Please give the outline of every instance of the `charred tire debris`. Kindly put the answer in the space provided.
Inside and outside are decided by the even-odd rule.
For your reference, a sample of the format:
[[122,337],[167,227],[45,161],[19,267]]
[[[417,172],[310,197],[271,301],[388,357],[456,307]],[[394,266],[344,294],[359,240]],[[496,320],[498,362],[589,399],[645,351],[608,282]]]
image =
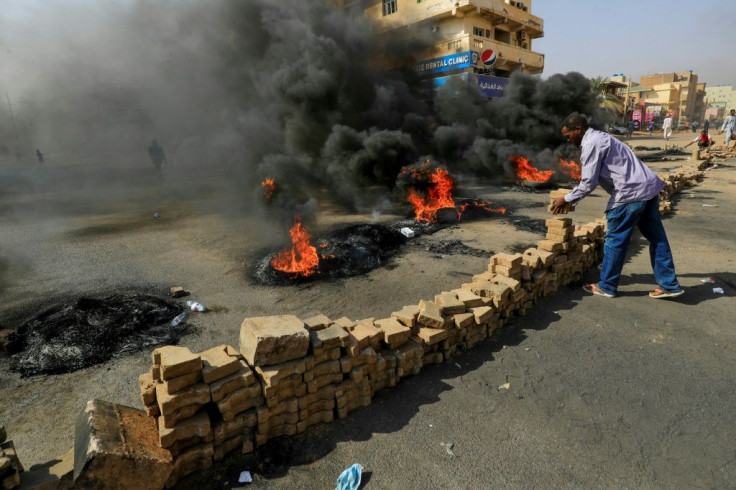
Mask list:
[[151,295],[139,294],[113,294],[102,298],[85,297],[60,303],[46,310],[23,324],[9,335],[7,347],[12,371],[20,373],[22,377],[44,374],[63,374],[105,362],[115,357],[157,346],[178,343],[179,339],[191,330],[186,323],[173,329],[169,322],[183,310],[180,306]]

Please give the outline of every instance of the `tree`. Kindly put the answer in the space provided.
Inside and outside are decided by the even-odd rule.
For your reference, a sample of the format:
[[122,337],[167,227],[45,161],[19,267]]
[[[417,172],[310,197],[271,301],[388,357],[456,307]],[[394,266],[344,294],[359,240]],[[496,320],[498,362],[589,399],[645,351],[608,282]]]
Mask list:
[[601,76],[589,79],[591,90],[596,96],[599,108],[602,109],[616,117],[621,117],[624,112],[624,104],[616,95],[605,93],[605,89],[608,82],[608,78]]

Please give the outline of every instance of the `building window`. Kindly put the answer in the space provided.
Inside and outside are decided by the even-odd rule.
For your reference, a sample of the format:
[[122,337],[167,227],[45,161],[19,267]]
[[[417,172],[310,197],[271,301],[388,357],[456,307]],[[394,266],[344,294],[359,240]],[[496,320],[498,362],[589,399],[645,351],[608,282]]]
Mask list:
[[395,13],[397,10],[397,1],[399,0],[383,0],[383,15],[386,16]]
[[474,47],[477,49],[482,49],[483,47],[483,42],[481,41],[475,40],[474,43]]
[[473,35],[476,36],[483,37],[484,35],[484,29],[476,27],[473,27]]

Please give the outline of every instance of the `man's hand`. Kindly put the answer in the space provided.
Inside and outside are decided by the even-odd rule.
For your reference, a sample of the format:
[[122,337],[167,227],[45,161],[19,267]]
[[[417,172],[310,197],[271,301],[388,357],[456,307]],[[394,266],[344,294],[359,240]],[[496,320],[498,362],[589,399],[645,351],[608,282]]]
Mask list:
[[558,214],[563,211],[564,208],[567,203],[566,202],[564,198],[565,197],[556,197],[550,206],[550,209],[554,215]]

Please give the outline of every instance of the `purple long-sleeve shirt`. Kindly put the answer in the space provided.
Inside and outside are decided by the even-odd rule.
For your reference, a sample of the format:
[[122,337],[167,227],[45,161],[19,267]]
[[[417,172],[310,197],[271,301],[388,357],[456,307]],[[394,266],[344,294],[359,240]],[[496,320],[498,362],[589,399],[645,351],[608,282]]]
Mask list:
[[582,177],[579,185],[564,197],[565,201],[576,203],[589,194],[599,185],[611,195],[605,211],[627,203],[638,201],[646,201],[656,196],[665,185],[661,179],[639,159],[635,155],[631,149],[608,133],[588,128],[583,137],[581,144],[581,171]]

